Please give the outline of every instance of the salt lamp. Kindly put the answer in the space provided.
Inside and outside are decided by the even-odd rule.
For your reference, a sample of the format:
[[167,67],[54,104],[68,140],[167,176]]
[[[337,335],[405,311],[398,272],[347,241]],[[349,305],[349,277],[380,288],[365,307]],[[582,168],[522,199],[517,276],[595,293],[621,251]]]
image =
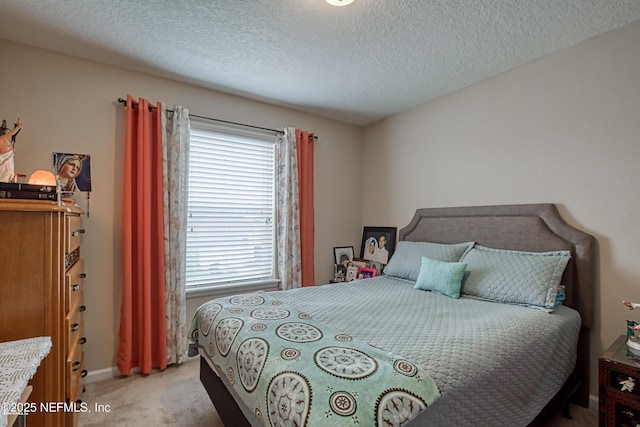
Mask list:
[[37,185],[56,186],[56,180],[54,175],[52,172],[43,170],[37,170],[31,174],[29,178],[28,183],[29,184]]

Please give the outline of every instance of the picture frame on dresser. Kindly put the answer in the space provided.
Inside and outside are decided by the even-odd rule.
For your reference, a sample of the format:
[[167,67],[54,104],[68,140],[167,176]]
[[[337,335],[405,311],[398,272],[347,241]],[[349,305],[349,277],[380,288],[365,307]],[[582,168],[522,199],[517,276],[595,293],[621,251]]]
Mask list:
[[336,282],[344,282],[346,278],[347,267],[345,265],[341,264],[334,264],[334,276],[333,281]]
[[387,264],[395,249],[397,231],[397,227],[379,227],[365,226],[363,229],[360,258],[370,261],[378,262],[385,265]]
[[369,267],[375,269],[376,271],[376,276],[379,276],[383,274],[384,268],[384,264],[374,261],[370,261],[369,263]]
[[349,282],[354,280],[357,279],[358,269],[358,267],[351,265],[347,267],[346,278],[345,276],[345,281]]
[[367,279],[371,278],[376,277],[377,273],[377,272],[375,268],[365,267],[359,267],[358,269],[358,273],[357,275],[358,279]]
[[354,259],[354,250],[353,246],[343,246],[341,247],[334,247],[333,249],[335,264],[341,264],[346,265]]

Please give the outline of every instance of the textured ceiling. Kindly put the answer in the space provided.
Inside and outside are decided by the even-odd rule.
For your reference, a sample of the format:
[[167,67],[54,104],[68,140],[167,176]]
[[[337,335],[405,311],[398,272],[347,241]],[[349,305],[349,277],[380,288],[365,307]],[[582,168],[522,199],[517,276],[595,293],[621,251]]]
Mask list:
[[334,7],[320,0],[0,0],[0,38],[165,77],[309,112],[357,125],[365,125],[423,103],[581,41],[640,19],[640,0],[356,0],[348,7]]

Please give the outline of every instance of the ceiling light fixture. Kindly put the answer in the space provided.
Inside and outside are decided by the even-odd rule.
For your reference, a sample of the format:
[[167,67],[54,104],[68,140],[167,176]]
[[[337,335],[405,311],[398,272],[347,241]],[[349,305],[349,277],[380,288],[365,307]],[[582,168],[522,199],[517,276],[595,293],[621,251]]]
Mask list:
[[345,6],[350,4],[355,0],[324,0],[328,3],[334,6]]

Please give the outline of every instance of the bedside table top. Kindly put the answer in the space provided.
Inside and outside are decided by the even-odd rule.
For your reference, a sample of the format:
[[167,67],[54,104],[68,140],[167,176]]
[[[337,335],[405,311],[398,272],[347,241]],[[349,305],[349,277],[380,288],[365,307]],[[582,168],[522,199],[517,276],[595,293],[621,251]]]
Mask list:
[[631,365],[640,366],[640,355],[636,355],[629,350],[626,344],[626,335],[621,335],[614,342],[604,353],[600,358],[610,361],[627,365]]

